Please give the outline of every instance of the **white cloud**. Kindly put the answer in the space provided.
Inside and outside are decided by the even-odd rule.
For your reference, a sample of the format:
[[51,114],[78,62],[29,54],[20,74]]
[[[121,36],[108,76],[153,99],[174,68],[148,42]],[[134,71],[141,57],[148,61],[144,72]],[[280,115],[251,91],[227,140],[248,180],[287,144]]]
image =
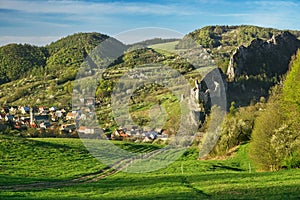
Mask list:
[[280,1],[272,0],[270,1],[251,1],[247,3],[249,4],[253,4],[258,6],[267,7],[291,7],[298,6],[299,4],[295,2],[291,1]]
[[295,20],[293,18],[299,18],[299,14],[298,9],[300,8],[300,4],[298,2],[290,1],[272,0],[268,1],[267,0],[263,1],[250,1],[246,4],[250,5],[255,6],[253,7],[257,9],[254,9],[249,12],[250,16],[247,18],[243,18],[243,20],[247,22],[255,25],[268,27],[272,27],[280,29],[290,29],[294,27],[299,27],[298,23],[295,23]]
[[257,12],[259,13],[253,13],[251,18],[246,18],[243,20],[249,24],[257,25],[258,26],[275,28],[280,29],[296,29],[300,26],[299,25],[294,23],[296,22],[292,19],[287,18],[284,14],[268,13],[261,13]]
[[251,17],[251,14],[247,13],[225,13],[223,14],[211,14],[212,16],[221,17]]
[[76,1],[72,0],[68,1],[39,1],[17,0],[11,0],[4,3],[0,4],[0,8],[5,9],[9,9],[21,11],[31,13],[53,13],[76,14],[113,14],[120,14],[125,13],[130,14],[144,14],[167,15],[171,14],[184,15],[189,15],[190,12],[183,9],[179,6],[175,4],[169,5],[171,4],[165,5],[150,3],[143,3],[109,2],[94,2]]
[[164,28],[154,27],[143,27],[145,28],[141,28],[133,29],[125,31],[113,36],[113,37],[126,44],[131,44],[149,39],[156,38],[182,38],[185,34],[179,32],[174,30]]
[[[297,20],[300,18],[300,2],[290,0],[286,1],[280,0],[265,0],[261,1],[257,0],[253,1],[249,0],[244,1],[212,0],[205,0],[169,1],[162,3],[155,1],[154,3],[139,1],[141,2],[129,2],[122,0],[111,2],[112,1],[91,2],[75,0],[53,0],[49,1],[45,0],[34,1],[24,0],[10,0],[0,1],[0,9],[8,9],[20,11],[19,13],[9,12],[0,12],[0,22],[4,22],[0,29],[0,35],[5,35],[0,37],[0,45],[13,42],[18,43],[32,43],[38,45],[44,45],[59,38],[52,35],[67,35],[76,32],[86,32],[97,31],[112,35],[124,30],[141,27],[150,26],[157,26],[173,28],[185,32],[199,28],[205,25],[218,24],[250,24],[285,29],[300,29],[300,25]],[[16,35],[25,37],[11,37],[7,35]],[[26,37],[35,35],[40,37]]]

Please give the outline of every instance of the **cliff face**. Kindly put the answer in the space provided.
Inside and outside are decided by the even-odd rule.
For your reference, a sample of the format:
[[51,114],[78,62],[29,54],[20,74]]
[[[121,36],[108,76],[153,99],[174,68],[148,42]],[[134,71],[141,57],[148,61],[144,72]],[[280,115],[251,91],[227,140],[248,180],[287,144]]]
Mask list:
[[295,36],[288,32],[284,32],[278,35],[274,35],[271,39],[264,41],[260,39],[256,39],[252,41],[248,47],[242,46],[238,47],[231,57],[230,60],[227,72],[228,80],[231,81],[237,80],[241,76],[255,76],[260,75],[270,77],[277,77],[286,73],[287,72],[291,56],[295,54],[298,48],[300,48],[300,42]]

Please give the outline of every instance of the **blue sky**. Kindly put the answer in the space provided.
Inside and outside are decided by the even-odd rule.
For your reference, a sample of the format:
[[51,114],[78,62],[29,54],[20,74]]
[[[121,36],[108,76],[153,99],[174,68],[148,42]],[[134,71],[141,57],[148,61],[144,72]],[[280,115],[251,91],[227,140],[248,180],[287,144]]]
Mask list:
[[123,0],[108,1],[94,0],[37,0],[33,1],[25,0],[2,0],[0,3],[0,45],[11,43],[29,43],[37,45],[44,45],[67,35],[79,32],[98,32],[107,34],[113,36],[121,32],[135,28],[150,27],[159,27],[171,29],[185,34],[199,28],[208,25],[232,25],[247,24],[284,29],[296,29],[300,30],[300,1],[292,0],[266,0],[262,1],[254,0],[242,0],[238,1],[228,0],[185,0],[180,1],[168,0],[164,1],[152,0],[140,0],[142,1],[131,0],[127,1]]

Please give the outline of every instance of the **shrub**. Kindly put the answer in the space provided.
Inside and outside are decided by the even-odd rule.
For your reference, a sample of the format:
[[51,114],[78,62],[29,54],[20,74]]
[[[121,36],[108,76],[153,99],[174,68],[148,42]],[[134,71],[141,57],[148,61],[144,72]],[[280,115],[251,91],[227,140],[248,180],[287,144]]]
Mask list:
[[254,125],[254,121],[257,114],[257,108],[253,106],[251,106],[247,108],[242,108],[238,109],[234,107],[234,102],[232,102],[230,109],[230,113],[226,116],[221,128],[221,135],[217,144],[214,148],[212,154],[213,155],[223,155],[227,153],[230,149],[242,143],[247,142],[250,140],[250,136]]
[[269,100],[265,111],[261,113],[259,117],[256,119],[249,150],[250,156],[262,170],[272,170],[270,171],[278,170],[284,167],[290,168],[299,166],[299,159],[294,155],[299,155],[300,151],[300,125],[299,121],[300,115],[299,102],[300,102],[298,77],[300,74],[300,52],[298,52],[298,56],[294,58],[291,64],[291,70],[288,74],[284,83],[283,87],[275,86],[271,92],[271,96]]
[[290,169],[295,168],[299,168],[300,166],[300,157],[299,152],[293,152],[291,155],[284,159],[282,163],[283,167]]

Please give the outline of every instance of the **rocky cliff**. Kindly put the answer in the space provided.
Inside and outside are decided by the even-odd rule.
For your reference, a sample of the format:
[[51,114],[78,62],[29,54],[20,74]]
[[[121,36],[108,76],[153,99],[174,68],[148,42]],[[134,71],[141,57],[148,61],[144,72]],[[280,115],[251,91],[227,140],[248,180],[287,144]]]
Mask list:
[[298,48],[300,48],[300,41],[296,37],[289,32],[284,32],[277,35],[273,35],[271,39],[265,41],[261,39],[254,39],[247,48],[242,45],[238,47],[231,57],[230,60],[227,72],[228,80],[233,81],[237,80],[239,77],[243,76],[247,77],[252,76],[263,76],[271,78],[272,77],[279,77],[287,72],[291,56],[295,54]]

